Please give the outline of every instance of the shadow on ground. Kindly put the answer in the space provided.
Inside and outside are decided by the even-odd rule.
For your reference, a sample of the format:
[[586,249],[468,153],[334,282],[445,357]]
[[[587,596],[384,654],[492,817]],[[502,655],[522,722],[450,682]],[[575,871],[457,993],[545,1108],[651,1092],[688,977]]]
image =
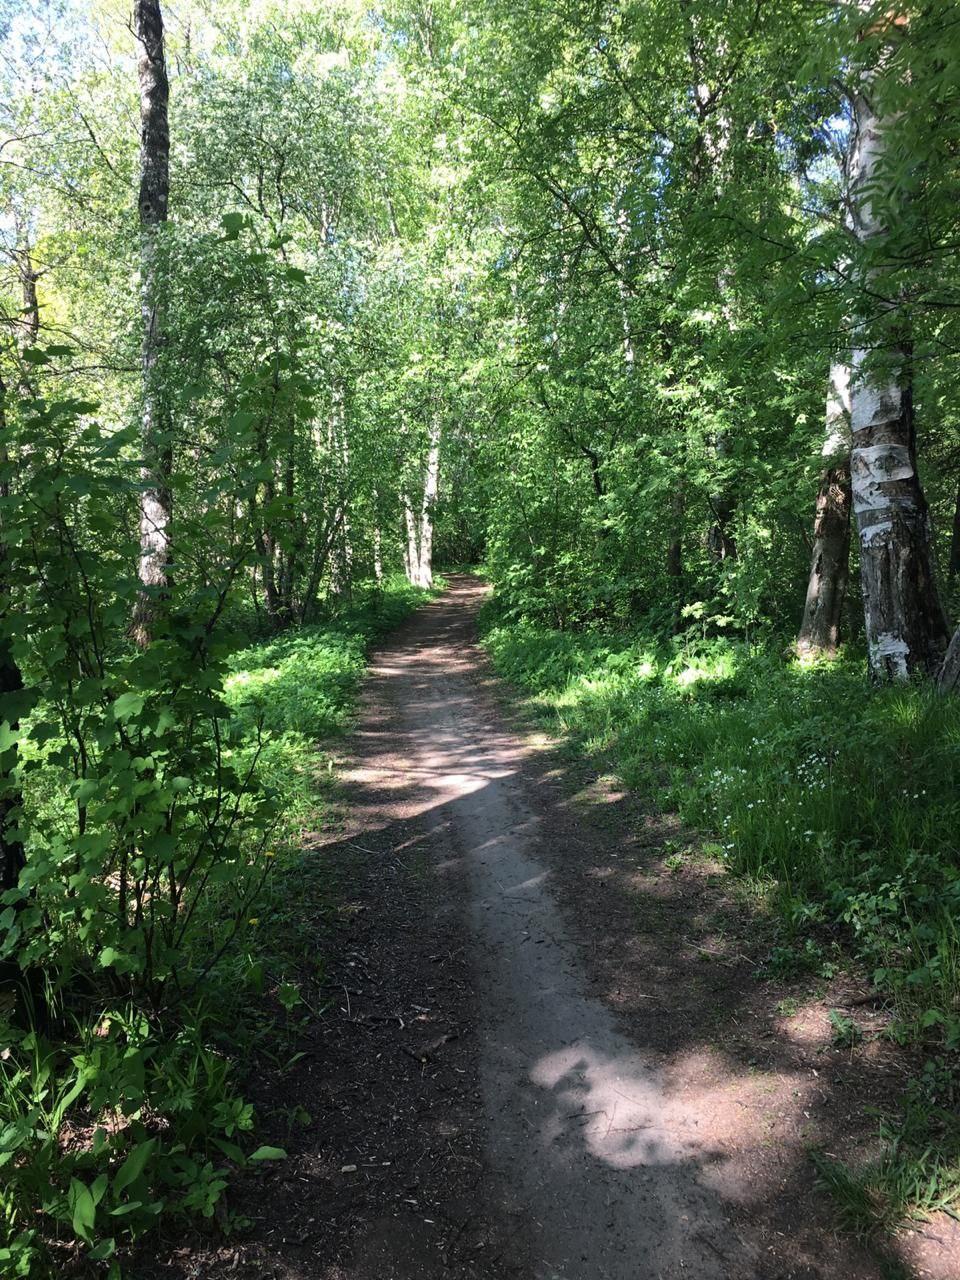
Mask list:
[[[308,854],[338,868],[347,885],[328,1009],[298,1037],[304,1056],[281,1075],[264,1072],[257,1101],[292,1157],[281,1170],[261,1170],[240,1191],[254,1228],[247,1242],[172,1250],[157,1274],[377,1280],[442,1277],[542,1280],[642,1280],[663,1277],[824,1280],[960,1275],[956,1242],[936,1227],[868,1249],[837,1233],[830,1204],[815,1188],[810,1146],[844,1156],[866,1148],[874,1128],[863,1109],[893,1097],[903,1079],[895,1050],[836,1051],[829,1043],[826,1005],[845,996],[764,980],[756,967],[763,919],[709,868],[694,864],[677,874],[664,867],[664,842],[677,834],[671,817],[645,813],[631,797],[591,784],[582,764],[523,736],[500,705],[502,694],[475,645],[476,611],[484,590],[474,579],[457,576],[445,596],[419,611],[374,658],[358,726],[349,744],[343,830],[314,837]],[[278,1122],[297,1101],[310,1119],[294,1131]]]

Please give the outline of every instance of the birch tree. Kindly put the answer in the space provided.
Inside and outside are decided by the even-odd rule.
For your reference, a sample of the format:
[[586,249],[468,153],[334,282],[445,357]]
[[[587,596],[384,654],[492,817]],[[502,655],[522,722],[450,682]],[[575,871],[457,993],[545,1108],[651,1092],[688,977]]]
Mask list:
[[427,457],[423,477],[422,496],[417,509],[409,491],[403,494],[405,541],[405,569],[408,579],[413,585],[428,589],[433,585],[432,561],[433,557],[434,510],[439,488],[441,428],[439,415],[433,415],[429,427]]
[[[928,509],[917,469],[910,337],[887,274],[879,267],[894,219],[904,216],[903,201],[893,186],[900,115],[885,108],[883,73],[896,72],[896,51],[906,26],[885,17],[877,66],[863,72],[853,94],[848,161],[851,197],[850,222],[861,260],[859,282],[865,307],[875,303],[875,314],[859,324],[852,359],[851,404],[851,472],[853,503],[859,530],[862,586],[871,675],[878,681],[903,680],[915,672],[936,674],[948,640],[947,623],[935,580]],[[861,11],[871,8],[861,0]]]
[[140,545],[139,575],[141,590],[135,610],[133,636],[142,647],[150,642],[158,604],[169,586],[172,504],[170,485],[172,454],[170,424],[158,367],[165,338],[164,272],[160,258],[160,235],[168,216],[169,188],[169,135],[168,112],[169,88],[165,58],[163,21],[159,0],[136,0],[134,16],[136,37],[140,46],[138,65],[141,131],[139,200],[142,340],[141,345],[142,394],[141,439],[143,465],[139,523]]

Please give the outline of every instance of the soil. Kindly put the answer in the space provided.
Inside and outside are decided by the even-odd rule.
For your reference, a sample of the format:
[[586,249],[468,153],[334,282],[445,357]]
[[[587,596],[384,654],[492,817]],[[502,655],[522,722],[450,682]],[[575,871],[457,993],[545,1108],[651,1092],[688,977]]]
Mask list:
[[[252,1065],[250,1090],[261,1124],[257,1139],[285,1147],[290,1157],[238,1174],[229,1205],[247,1231],[166,1243],[138,1277],[305,1280],[867,1280],[895,1276],[960,1280],[960,1232],[941,1217],[871,1249],[838,1232],[831,1203],[817,1187],[810,1147],[849,1158],[869,1151],[877,1129],[868,1109],[887,1106],[904,1084],[903,1055],[877,1035],[884,1015],[853,977],[787,982],[765,976],[758,959],[766,922],[710,860],[680,853],[687,843],[671,816],[653,813],[536,734],[511,710],[476,641],[476,615],[485,588],[469,576],[454,576],[446,594],[418,611],[373,657],[358,722],[340,766],[345,783],[336,821],[309,839],[310,851],[342,886],[335,925],[318,927],[317,946],[329,955],[325,1002],[277,1052]],[[854,1049],[833,1047],[829,1010],[854,1018],[865,1037]]]

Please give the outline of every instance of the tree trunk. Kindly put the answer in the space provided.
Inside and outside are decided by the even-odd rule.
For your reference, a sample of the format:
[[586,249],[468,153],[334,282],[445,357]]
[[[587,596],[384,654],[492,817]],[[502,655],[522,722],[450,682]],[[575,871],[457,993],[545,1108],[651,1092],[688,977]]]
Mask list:
[[[40,311],[37,287],[39,273],[34,270],[30,246],[27,234],[18,227],[18,246],[16,252],[16,263],[21,287],[22,305],[21,335],[19,344],[21,348],[34,345],[38,339],[40,324]],[[31,393],[24,376],[21,380],[21,391],[25,394]]]
[[336,531],[336,543],[331,559],[331,591],[335,594],[349,593],[352,584],[353,566],[353,557],[350,522],[349,495],[350,490],[349,477],[350,454],[346,431],[346,416],[343,388],[338,386],[334,388],[332,409],[328,431],[328,448],[331,459],[337,496],[337,503],[334,515]]
[[[11,817],[21,806],[21,792],[12,779],[18,763],[16,745],[0,755],[3,764],[0,770],[0,892],[16,887],[24,862],[24,851],[21,842],[10,835]],[[22,675],[14,657],[9,637],[0,634],[0,697],[5,699],[20,692],[23,688]],[[9,456],[7,442],[6,387],[0,378],[0,499],[6,500],[9,495]],[[0,527],[0,624],[5,632],[7,615],[12,606],[9,590],[7,541]],[[8,715],[12,729],[17,729],[17,721]]]
[[[707,542],[708,549],[715,560],[719,563],[737,558],[737,545],[731,526],[737,505],[737,498],[726,481],[721,488],[709,497],[710,506],[714,516],[714,522],[708,533]],[[722,465],[729,454],[729,440],[724,432],[717,439],[715,449],[717,461]]]
[[679,534],[675,534],[671,539],[668,545],[666,557],[666,574],[674,583],[678,583],[682,579],[683,571],[682,542]]
[[345,414],[341,413],[339,425],[339,441],[341,476],[340,488],[342,496],[342,516],[339,529],[339,570],[343,591],[350,594],[353,583],[353,545],[349,495],[351,491],[350,478],[350,458],[349,443],[347,438]]
[[403,499],[405,530],[406,535],[404,549],[405,572],[409,582],[413,585],[419,585],[420,579],[420,559],[417,532],[417,528],[412,505],[408,495],[404,494]]
[[822,474],[817,498],[810,574],[803,617],[797,639],[797,652],[801,657],[836,656],[849,570],[851,495],[850,464],[850,400],[849,365],[837,361],[831,368],[827,399],[826,421],[827,435],[822,455],[827,464]]
[[382,537],[379,523],[374,525],[373,534],[373,564],[375,581],[379,584],[383,582],[382,547]]
[[952,693],[960,690],[960,627],[954,633],[948,648],[941,667],[938,673],[937,685],[939,693]]
[[170,486],[172,459],[169,421],[158,376],[158,362],[165,338],[162,271],[159,259],[159,236],[168,214],[169,172],[168,82],[165,63],[163,24],[159,0],[136,0],[134,13],[136,37],[141,47],[138,64],[141,124],[139,207],[140,230],[143,406],[141,424],[143,463],[139,526],[140,538],[139,578],[142,585],[135,612],[132,634],[140,646],[149,644],[159,604],[169,588],[170,545],[172,504]]
[[310,576],[303,592],[299,614],[299,619],[302,623],[307,620],[317,599],[322,580],[334,551],[342,514],[340,510],[333,511],[318,529],[315,538]]
[[420,516],[419,561],[418,585],[428,590],[433,584],[432,559],[433,531],[433,510],[438,491],[440,454],[440,430],[439,419],[435,419],[431,426],[428,456],[423,498]]
[[[915,672],[936,676],[949,638],[945,615],[934,578],[928,509],[917,471],[912,397],[911,350],[906,336],[882,336],[880,330],[894,321],[887,305],[873,324],[861,323],[852,362],[851,397],[852,452],[851,463],[853,505],[859,528],[862,585],[871,676],[878,681],[904,680]],[[884,152],[897,126],[897,117],[882,117],[872,105],[876,78],[867,74],[855,94],[848,157],[851,197],[851,228],[862,250],[871,255],[886,232],[883,209],[889,202],[889,190],[875,204],[872,192],[884,184]],[[864,286],[877,285],[876,271],[864,274]],[[883,281],[871,292],[884,295]],[[874,359],[870,347],[880,347]]]
[[403,494],[405,537],[404,559],[406,575],[411,584],[428,590],[432,585],[433,511],[438,491],[439,479],[441,426],[438,416],[431,423],[428,441],[428,453],[419,513],[414,512],[413,503],[408,493]]
[[952,579],[960,574],[960,483],[958,489],[955,504],[952,531],[951,546],[948,573]]

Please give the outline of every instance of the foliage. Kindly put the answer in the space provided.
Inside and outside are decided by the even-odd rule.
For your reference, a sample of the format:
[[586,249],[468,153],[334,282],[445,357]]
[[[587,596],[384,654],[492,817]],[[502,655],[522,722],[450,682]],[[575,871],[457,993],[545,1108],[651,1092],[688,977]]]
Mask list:
[[[730,868],[769,887],[784,926],[770,969],[829,971],[838,939],[866,963],[913,1030],[950,1051],[958,1040],[957,709],[917,687],[869,693],[855,651],[862,618],[852,592],[842,620],[850,648],[836,666],[799,668],[783,658],[807,591],[828,366],[863,331],[867,364],[911,377],[920,464],[951,606],[960,580],[958,397],[958,26],[949,0],[892,20],[887,5],[721,0],[422,5],[414,0],[182,5],[165,15],[164,57],[171,90],[170,217],[143,238],[135,203],[137,86],[128,27],[100,0],[8,0],[0,15],[0,647],[0,982],[11,1019],[3,1110],[5,1267],[26,1273],[56,1230],[102,1251],[167,1210],[212,1212],[249,1121],[206,997],[214,986],[271,992],[288,1017],[304,1003],[273,920],[296,934],[283,875],[308,875],[289,847],[312,821],[332,764],[322,745],[347,722],[367,642],[420,598],[396,579],[414,544],[432,536],[438,562],[486,561],[499,611],[488,641],[497,662],[567,734],[712,836]],[[887,128],[871,196],[885,233],[853,236],[843,157],[856,87],[867,81]],[[171,556],[165,585],[142,587],[138,524],[151,491],[168,501]],[[133,607],[150,612],[149,644],[131,642]]]
[[[122,1258],[124,1244],[150,1228],[161,1214],[217,1216],[228,1231],[232,1220],[221,1203],[231,1172],[249,1161],[282,1158],[278,1149],[250,1146],[254,1110],[241,1097],[235,1055],[261,1031],[254,995],[271,990],[290,1009],[300,998],[282,969],[299,937],[288,907],[305,910],[305,888],[319,876],[317,893],[329,892],[322,868],[302,866],[299,836],[320,818],[324,745],[348,723],[367,644],[393,626],[424,596],[401,579],[359,591],[325,622],[234,652],[217,669],[226,675],[216,729],[202,740],[218,744],[221,791],[226,777],[243,779],[232,829],[220,820],[215,832],[233,831],[239,854],[230,860],[224,843],[200,894],[175,916],[178,926],[166,971],[157,963],[165,928],[158,912],[137,930],[135,919],[124,929],[112,904],[109,854],[103,844],[84,846],[86,898],[59,883],[48,861],[42,878],[21,880],[32,890],[17,920],[22,931],[37,923],[38,940],[15,954],[44,968],[48,1004],[44,1031],[19,1028],[5,1011],[0,1079],[0,1158],[5,1177],[0,1220],[0,1254],[5,1274],[40,1275],[79,1245],[90,1261]],[[24,775],[27,809],[62,808],[59,775],[49,778],[49,752],[42,766]],[[127,776],[100,773],[100,795],[123,795]],[[267,824],[261,794],[272,794]],[[155,768],[167,757],[154,746]],[[31,849],[28,868],[40,863]]]
[[886,1120],[880,1123],[881,1156],[852,1169],[838,1160],[817,1152],[813,1153],[819,1184],[835,1200],[841,1224],[863,1238],[894,1230],[906,1220],[927,1220],[932,1213],[943,1212],[956,1216],[956,1206],[960,1198],[960,1141],[955,1114],[941,1107],[933,1108],[908,1099],[903,1116],[895,1123]]

